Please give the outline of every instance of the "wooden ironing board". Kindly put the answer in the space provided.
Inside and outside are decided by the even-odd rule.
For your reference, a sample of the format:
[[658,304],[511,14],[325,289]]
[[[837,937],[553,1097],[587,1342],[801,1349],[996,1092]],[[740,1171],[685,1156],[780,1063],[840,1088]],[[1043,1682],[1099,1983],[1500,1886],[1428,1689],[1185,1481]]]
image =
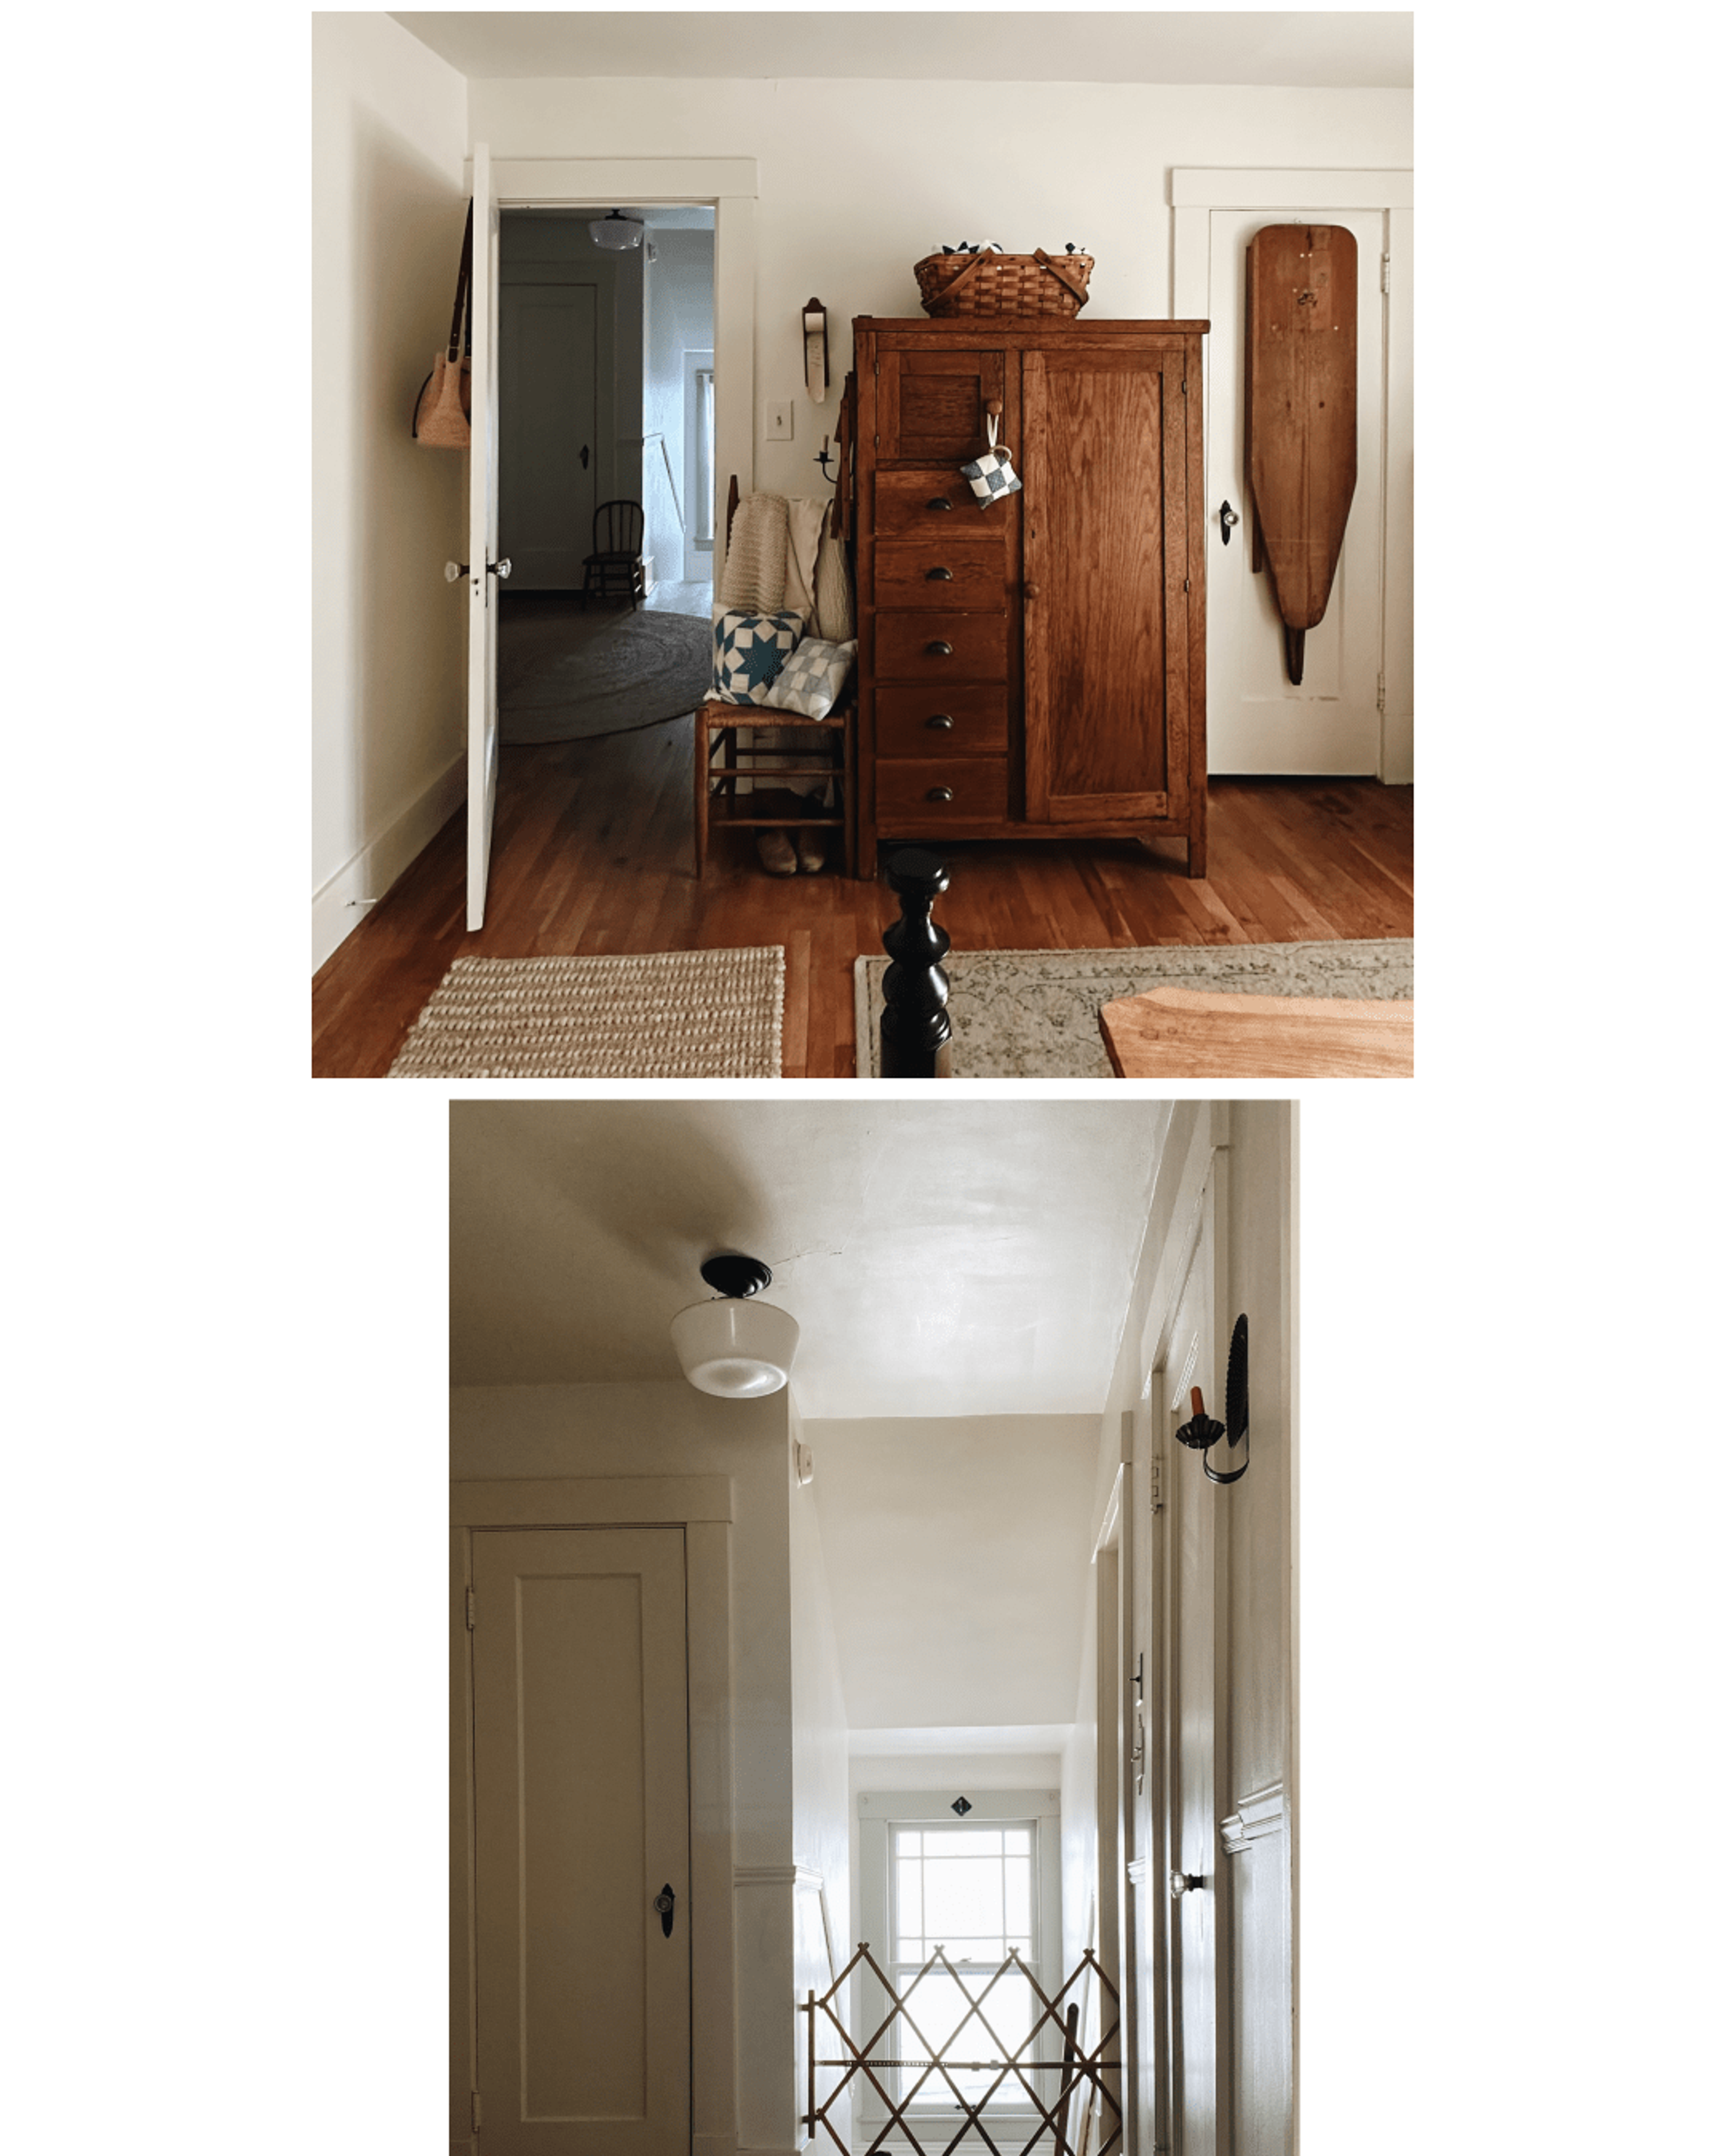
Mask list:
[[1302,225],[1266,226],[1250,242],[1247,260],[1247,369],[1245,408],[1248,466],[1253,502],[1253,568],[1268,560],[1285,633],[1289,675],[1296,685],[1302,680],[1304,632],[1321,621],[1327,604],[1356,480],[1357,243],[1348,228]]

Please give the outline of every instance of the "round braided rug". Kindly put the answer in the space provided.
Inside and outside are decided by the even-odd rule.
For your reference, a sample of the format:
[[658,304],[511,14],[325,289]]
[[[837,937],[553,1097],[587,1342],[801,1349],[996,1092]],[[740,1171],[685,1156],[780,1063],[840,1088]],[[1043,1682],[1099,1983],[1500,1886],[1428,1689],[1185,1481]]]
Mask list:
[[499,716],[505,745],[532,745],[617,734],[660,724],[691,712],[710,690],[713,662],[711,625],[706,619],[644,608],[539,620],[503,621],[499,645]]

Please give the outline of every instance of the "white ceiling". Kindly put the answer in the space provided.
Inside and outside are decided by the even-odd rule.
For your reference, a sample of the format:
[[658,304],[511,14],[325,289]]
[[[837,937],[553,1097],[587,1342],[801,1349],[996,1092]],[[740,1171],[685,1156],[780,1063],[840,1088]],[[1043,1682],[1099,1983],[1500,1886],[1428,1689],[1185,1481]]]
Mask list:
[[823,11],[732,13],[620,10],[579,13],[399,12],[393,18],[466,76],[480,78],[634,77],[1138,82],[1343,88],[1409,87],[1413,82],[1412,12],[837,13]]
[[667,1328],[676,1310],[707,1296],[698,1265],[718,1250],[739,1250],[768,1262],[775,1276],[766,1298],[792,1312],[803,1331],[792,1388],[805,1417],[1096,1414],[1104,1400],[1130,1296],[1168,1106],[1149,1101],[979,1101],[937,1097],[865,1102],[789,1100],[455,1101],[451,1106],[451,1366],[458,1384],[676,1378]]

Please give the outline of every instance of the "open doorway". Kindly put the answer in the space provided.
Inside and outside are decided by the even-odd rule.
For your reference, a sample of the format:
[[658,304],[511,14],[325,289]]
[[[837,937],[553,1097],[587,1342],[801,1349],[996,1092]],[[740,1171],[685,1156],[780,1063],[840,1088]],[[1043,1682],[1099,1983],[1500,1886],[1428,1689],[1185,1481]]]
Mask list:
[[644,729],[671,722],[693,709],[709,681],[712,562],[714,209],[711,204],[516,208],[501,213],[499,320],[499,552],[512,567],[499,605],[498,700],[502,746],[517,749]]

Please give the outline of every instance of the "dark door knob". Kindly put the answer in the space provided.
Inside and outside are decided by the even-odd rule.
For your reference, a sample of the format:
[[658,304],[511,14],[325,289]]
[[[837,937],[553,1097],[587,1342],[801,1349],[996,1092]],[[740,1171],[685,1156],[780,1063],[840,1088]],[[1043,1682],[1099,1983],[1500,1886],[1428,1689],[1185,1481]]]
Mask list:
[[949,642],[935,639],[926,646],[927,652],[932,655],[952,655],[952,649]]
[[935,714],[928,716],[925,721],[925,725],[927,729],[937,731],[952,731],[955,722],[951,716],[944,714]]
[[951,501],[945,497],[936,497],[928,501],[927,507],[932,511],[950,511],[952,506]]
[[660,1917],[665,1935],[669,1938],[672,1933],[674,1920],[675,1896],[668,1882],[654,1899],[653,1907]]
[[953,574],[948,567],[936,566],[927,570],[926,575],[926,581],[953,581]]
[[948,786],[937,786],[928,789],[926,798],[931,802],[937,803],[951,802],[953,798],[953,789]]
[[1028,600],[1033,601],[1038,598],[1040,588],[1034,583],[1026,583],[1023,588],[1024,597]]
[[1222,541],[1224,546],[1229,543],[1232,530],[1240,521],[1240,516],[1225,499],[1220,508],[1219,517]]

